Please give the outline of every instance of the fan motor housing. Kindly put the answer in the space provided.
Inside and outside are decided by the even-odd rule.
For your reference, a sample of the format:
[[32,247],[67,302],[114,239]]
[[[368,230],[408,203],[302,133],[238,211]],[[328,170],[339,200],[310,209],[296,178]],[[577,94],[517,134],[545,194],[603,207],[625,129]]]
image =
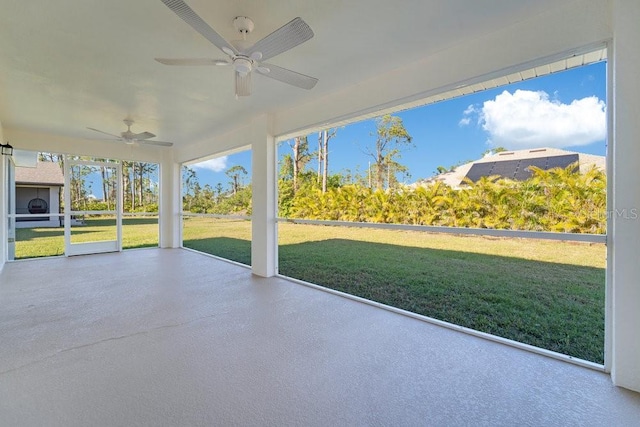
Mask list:
[[236,57],[233,62],[235,70],[242,75],[247,75],[252,69],[252,61],[247,58],[241,57]]

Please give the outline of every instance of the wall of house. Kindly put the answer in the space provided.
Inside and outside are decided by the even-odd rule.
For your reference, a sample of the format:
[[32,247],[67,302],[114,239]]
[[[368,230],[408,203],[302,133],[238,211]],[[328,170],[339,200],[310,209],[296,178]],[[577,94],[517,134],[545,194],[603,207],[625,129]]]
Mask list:
[[[60,212],[60,207],[61,193],[62,187],[57,187],[53,186],[49,188],[49,213],[55,214]],[[60,224],[60,220],[58,216],[50,216],[49,221],[55,224]]]
[[[60,205],[60,193],[61,187],[54,186],[50,187],[36,186],[16,186],[15,196],[16,210],[16,214],[29,214],[28,205],[31,200],[37,198],[44,200],[47,204],[47,213],[55,214],[59,213]],[[26,218],[16,220],[16,228],[37,227],[55,227],[60,226],[60,218],[57,216],[39,215],[37,221],[31,221]]]
[[47,209],[49,212],[50,204],[50,195],[48,187],[22,186],[16,186],[16,214],[29,214],[28,205],[31,200],[37,198],[44,200],[47,204]]

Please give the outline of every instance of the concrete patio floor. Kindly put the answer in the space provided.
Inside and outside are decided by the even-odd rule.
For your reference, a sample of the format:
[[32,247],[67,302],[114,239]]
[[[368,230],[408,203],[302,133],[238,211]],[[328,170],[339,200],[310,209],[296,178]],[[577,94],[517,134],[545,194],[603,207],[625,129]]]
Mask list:
[[300,425],[308,426],[365,425],[640,425],[640,394],[614,387],[606,374],[479,338],[281,279],[254,277],[248,269],[190,251],[178,249],[147,249],[108,254],[7,263],[0,276],[0,425],[14,426],[27,425],[71,426],[102,425]]

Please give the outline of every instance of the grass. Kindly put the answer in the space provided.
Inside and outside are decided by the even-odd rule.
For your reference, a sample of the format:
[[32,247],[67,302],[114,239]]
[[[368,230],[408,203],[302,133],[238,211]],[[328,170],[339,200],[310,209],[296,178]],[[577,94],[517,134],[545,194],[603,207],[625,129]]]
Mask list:
[[[64,228],[34,228],[30,229],[22,228],[16,229],[15,259],[20,259],[64,255]],[[158,246],[158,217],[128,217],[123,219],[123,248],[127,249]],[[111,218],[87,218],[83,226],[76,226],[72,228],[72,243],[107,240],[115,240],[115,220]]]
[[183,246],[189,248],[238,262],[247,265],[251,265],[251,222],[244,220],[225,220],[212,218],[194,217],[188,217],[183,219]]
[[[598,363],[603,363],[604,339],[604,301],[606,249],[604,245],[523,239],[513,239],[450,235],[403,231],[333,227],[280,223],[279,228],[279,270],[282,274],[442,320]],[[250,265],[250,222],[190,218],[185,220],[184,246]]]

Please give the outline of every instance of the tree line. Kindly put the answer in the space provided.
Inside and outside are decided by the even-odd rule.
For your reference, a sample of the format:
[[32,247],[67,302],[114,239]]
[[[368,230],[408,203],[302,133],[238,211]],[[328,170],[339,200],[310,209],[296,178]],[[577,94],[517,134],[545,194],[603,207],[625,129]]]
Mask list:
[[251,185],[245,183],[248,173],[242,165],[234,165],[224,172],[229,179],[226,188],[220,181],[213,187],[209,184],[201,185],[195,169],[183,165],[182,172],[183,208],[185,212],[197,213],[251,215]]
[[606,174],[595,167],[583,174],[576,171],[575,164],[564,169],[560,168],[548,170],[531,167],[534,176],[524,181],[515,181],[495,176],[482,178],[475,183],[468,181],[463,189],[454,189],[439,181],[414,188],[396,188],[385,191],[358,185],[348,185],[332,188],[326,193],[313,189],[297,194],[286,208],[286,213],[281,204],[281,215],[293,218],[441,226],[601,234],[606,233]]
[[[70,167],[70,197],[73,210],[114,210],[116,205],[116,189],[117,177],[112,168],[101,168],[94,166]],[[123,212],[158,212],[158,189],[157,177],[158,165],[154,163],[122,161]],[[64,174],[64,157],[60,154],[41,152],[38,157],[39,161],[46,162],[57,162]],[[102,199],[93,198],[94,191],[93,186],[95,182],[99,185],[103,195]],[[103,159],[76,157],[77,160],[107,161],[109,159]],[[60,204],[63,206],[63,199]]]
[[[401,183],[398,177],[408,176],[407,169],[401,162],[401,153],[412,146],[412,139],[398,116],[384,116],[376,120],[376,129],[372,146],[362,151],[373,160],[365,173],[348,171],[329,174],[330,141],[336,135],[337,129],[324,130],[315,135],[301,136],[287,142],[291,151],[281,158],[278,174],[278,213],[280,217],[326,220],[462,227],[581,233],[606,233],[606,174],[595,168],[581,174],[576,166],[547,170],[531,167],[532,177],[524,181],[515,181],[496,176],[484,177],[476,182],[466,181],[460,189],[454,189],[439,181],[416,186],[408,186]],[[226,171],[229,181],[226,188],[219,182],[214,189],[208,185],[200,187],[194,169],[185,168],[183,172],[183,184],[186,190],[183,200],[185,211],[222,214],[251,214],[251,186],[243,184],[248,172],[235,166]],[[311,149],[312,141],[317,135],[316,150]],[[443,168],[438,172],[444,172],[451,168]]]
[[[280,162],[279,179],[280,206],[290,206],[293,199],[310,190],[317,188],[324,194],[331,189],[347,184],[360,183],[379,189],[387,189],[399,185],[398,175],[408,178],[408,168],[399,162],[402,148],[411,147],[412,139],[399,116],[386,115],[376,119],[375,143],[373,147],[366,148],[362,151],[373,160],[367,170],[366,175],[350,171],[334,174],[329,173],[330,152],[329,148],[331,139],[336,136],[338,129],[321,130],[317,134],[297,137],[287,143],[292,151],[283,156]],[[183,194],[183,210],[194,213],[237,214],[251,215],[251,184],[245,185],[247,170],[241,166],[235,165],[225,172],[230,179],[226,186],[219,182],[213,187],[209,184],[201,186],[195,169],[184,166],[182,172]],[[318,149],[312,150],[311,146],[313,137],[317,137],[315,144]]]

